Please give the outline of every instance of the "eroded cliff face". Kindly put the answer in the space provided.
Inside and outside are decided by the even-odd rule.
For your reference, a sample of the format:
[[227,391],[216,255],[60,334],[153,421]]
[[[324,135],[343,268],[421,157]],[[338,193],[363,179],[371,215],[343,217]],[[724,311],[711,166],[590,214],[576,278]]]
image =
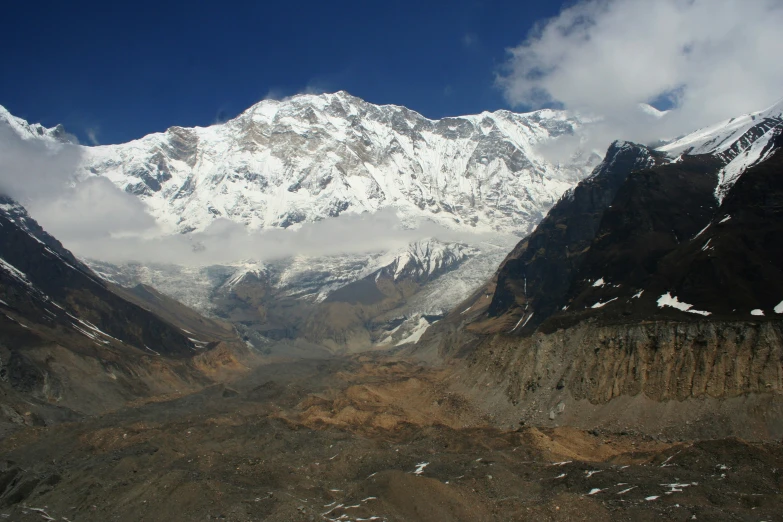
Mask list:
[[[662,321],[630,325],[597,326],[587,323],[548,334],[538,333],[522,339],[508,336],[461,338],[461,343],[472,348],[456,366],[457,386],[482,399],[501,423],[527,422],[556,425],[566,422],[588,428],[606,426],[637,429],[647,432],[673,432],[692,435],[691,430],[703,430],[706,424],[713,423],[709,434],[728,436],[737,435],[753,438],[783,437],[783,328],[779,322],[717,322],[685,323]],[[731,417],[730,422],[717,419],[723,415]]]
[[605,403],[618,396],[643,394],[652,399],[660,401],[706,397],[721,398],[734,397],[750,393],[769,393],[783,390],[783,332],[777,323],[652,323],[631,326],[593,327],[586,325],[545,335],[538,335],[520,340],[496,338],[483,345],[468,358],[468,366],[479,368],[487,363],[490,371],[506,376],[505,394],[511,402],[522,402],[539,389],[566,390],[575,400],[586,399],[595,404]]

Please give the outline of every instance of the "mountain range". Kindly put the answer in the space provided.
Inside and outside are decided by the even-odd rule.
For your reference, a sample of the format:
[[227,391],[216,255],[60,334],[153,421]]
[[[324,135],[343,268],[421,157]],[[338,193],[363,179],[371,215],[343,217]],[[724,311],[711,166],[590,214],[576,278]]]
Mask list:
[[[0,112],[0,123],[38,152],[77,151],[67,184],[98,183],[148,211],[163,246],[187,242],[194,247],[182,264],[159,262],[139,251],[139,259],[94,259],[66,248],[37,222],[20,200],[0,195],[0,470],[0,515],[17,519],[111,519],[350,520],[641,519],[772,519],[780,510],[783,404],[783,103],[654,145],[615,140],[605,151],[577,154],[565,165],[545,159],[561,139],[580,141],[590,122],[557,110],[520,115],[505,112],[431,121],[397,106],[377,107],[340,93],[262,102],[230,122],[205,129],[173,129],[124,145],[81,147],[60,127],[48,129]],[[263,250],[270,237],[285,238],[301,252],[284,255]],[[199,263],[201,253],[224,247],[223,263]],[[372,248],[352,248],[367,232],[380,236]],[[36,189],[35,172],[10,168]],[[343,226],[345,244],[331,245],[335,225]],[[234,241],[208,242],[222,234],[235,234]]]
[[[247,338],[258,345],[281,338],[303,337],[319,343],[324,335],[325,308],[350,308],[355,320],[328,334],[327,343],[334,350],[358,350],[400,342],[422,326],[421,320],[434,321],[490,275],[515,239],[528,233],[565,191],[588,174],[601,157],[596,151],[581,151],[564,161],[549,161],[544,151],[560,138],[578,139],[589,121],[564,111],[544,110],[523,114],[502,111],[433,121],[401,106],[376,106],[343,92],[262,101],[228,122],[204,128],[174,128],[124,144],[80,148],[80,160],[73,175],[75,183],[99,176],[140,199],[162,233],[188,237],[228,219],[250,233],[284,229],[297,230],[309,223],[328,223],[339,216],[357,216],[360,220],[388,214],[411,243],[352,251],[349,243],[343,253],[269,257],[264,246],[219,265],[200,262],[197,250],[186,264],[84,259],[89,266],[111,281],[125,285],[149,284],[203,313],[240,322]],[[49,129],[27,123],[0,109],[0,116],[22,139],[64,141],[68,136],[61,128]],[[371,304],[345,290],[333,296],[332,292],[350,284],[375,288]],[[396,271],[389,285],[378,274]],[[413,263],[419,273],[401,267]]]
[[783,387],[783,329],[783,266],[780,262],[783,242],[783,105],[782,101],[770,109],[731,120],[694,133],[656,149],[628,142],[615,142],[591,175],[565,194],[531,234],[518,243],[487,283],[425,334],[415,349],[423,357],[454,357],[464,362],[463,384],[512,417],[522,416],[525,422],[619,429],[631,425],[646,431],[671,429],[687,417],[691,436],[726,433],[776,437],[781,433],[780,392]]
[[[183,237],[201,232],[223,220],[234,222],[250,233],[284,229],[296,231],[310,223],[327,223],[342,216],[372,216],[389,211],[413,239],[417,230],[440,231],[445,239],[422,237],[405,246],[377,247],[369,252],[332,253],[266,257],[266,252],[218,265],[200,263],[197,250],[189,264],[83,259],[100,276],[124,286],[149,284],[198,311],[238,324],[246,341],[260,347],[279,340],[301,338],[344,352],[399,344],[441,317],[490,277],[518,237],[551,237],[553,214],[534,230],[554,202],[573,199],[575,191],[591,190],[609,202],[625,178],[618,178],[595,190],[575,185],[584,178],[589,185],[618,160],[633,170],[711,156],[721,181],[713,188],[719,202],[745,168],[769,155],[770,141],[781,124],[781,104],[703,129],[653,150],[622,142],[612,146],[602,163],[602,151],[580,151],[564,162],[549,160],[546,151],[562,139],[579,140],[592,121],[564,111],[543,110],[521,115],[504,111],[434,121],[400,106],[376,106],[341,91],[333,94],[295,96],[285,100],[264,100],[228,122],[204,128],[174,128],[124,144],[80,148],[80,161],[73,175],[76,181],[100,176],[142,201],[162,232]],[[62,127],[48,129],[27,123],[0,109],[0,117],[23,139],[63,142],[71,139]],[[556,273],[551,256],[539,257],[562,289],[542,288],[548,308],[568,306],[557,300],[570,283]],[[506,312],[517,282],[500,275],[501,287],[494,295],[490,311],[497,316]],[[571,247],[591,239],[601,214],[588,209],[594,222],[584,239],[570,231],[560,239]],[[534,330],[552,310],[516,319],[521,327]],[[502,265],[510,268],[515,265],[514,252]],[[713,205],[705,194],[698,208]],[[712,166],[703,167],[704,176],[712,176]],[[587,227],[586,223],[571,223],[572,229]],[[533,277],[530,291],[539,283]]]

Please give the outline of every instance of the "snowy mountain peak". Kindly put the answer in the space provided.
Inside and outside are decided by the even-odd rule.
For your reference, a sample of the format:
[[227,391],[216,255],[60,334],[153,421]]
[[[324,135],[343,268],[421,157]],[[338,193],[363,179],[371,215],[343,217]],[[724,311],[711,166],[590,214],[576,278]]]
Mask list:
[[38,123],[29,123],[23,119],[12,115],[4,106],[0,105],[0,125],[6,125],[17,135],[21,138],[26,140],[31,139],[40,139],[48,141],[63,143],[78,143],[78,140],[73,135],[69,134],[61,124],[59,124],[51,128],[47,128]]
[[766,110],[740,116],[697,131],[657,149],[674,158],[682,155],[711,154],[719,158],[725,165],[719,174],[719,183],[716,189],[716,197],[720,202],[725,195],[745,170],[765,160],[773,151],[771,145],[774,141],[775,137],[783,133],[783,98]]
[[524,114],[500,111],[478,115],[430,120],[404,107],[389,105],[377,106],[342,91],[332,94],[300,95],[284,100],[263,100],[228,122],[203,128],[174,127],[126,144],[85,148],[82,176],[103,175],[127,192],[137,195],[165,228],[173,232],[201,231],[217,218],[225,218],[255,229],[290,226],[349,213],[375,212],[391,207],[406,224],[426,219],[452,229],[527,233],[565,190],[587,175],[600,158],[590,156],[578,157],[566,164],[551,164],[538,153],[539,147],[560,136],[578,134],[583,124],[578,117],[550,109]]
[[779,125],[783,119],[783,98],[770,107],[764,110],[729,119],[714,125],[700,129],[661,147],[657,150],[665,152],[671,156],[675,156],[684,152],[691,154],[714,154],[726,151],[745,133],[758,125]]
[[404,251],[394,255],[394,260],[378,272],[378,277],[389,274],[395,281],[404,277],[416,280],[422,280],[434,278],[449,270],[469,258],[480,253],[477,249],[461,243],[446,243],[433,239],[428,239],[413,243]]
[[669,111],[662,111],[656,108],[649,104],[645,103],[640,103],[639,107],[642,112],[655,118],[659,119],[665,116]]

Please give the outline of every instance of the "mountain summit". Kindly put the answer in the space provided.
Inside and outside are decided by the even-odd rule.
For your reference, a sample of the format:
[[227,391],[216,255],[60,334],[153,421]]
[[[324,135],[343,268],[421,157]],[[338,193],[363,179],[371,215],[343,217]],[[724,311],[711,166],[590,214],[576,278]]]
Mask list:
[[376,106],[341,91],[333,94],[299,95],[285,100],[263,100],[230,121],[204,128],[173,127],[126,144],[84,148],[83,174],[105,176],[123,190],[141,197],[157,220],[173,233],[205,229],[213,220],[223,217],[253,229],[274,227],[283,228],[349,213],[373,212],[390,207],[407,223],[423,218],[454,229],[527,233],[564,191],[583,178],[600,159],[588,153],[563,164],[553,164],[542,157],[540,147],[561,136],[578,135],[583,121],[563,111],[543,110],[525,114],[500,111],[478,115],[430,120],[407,108],[393,105]]

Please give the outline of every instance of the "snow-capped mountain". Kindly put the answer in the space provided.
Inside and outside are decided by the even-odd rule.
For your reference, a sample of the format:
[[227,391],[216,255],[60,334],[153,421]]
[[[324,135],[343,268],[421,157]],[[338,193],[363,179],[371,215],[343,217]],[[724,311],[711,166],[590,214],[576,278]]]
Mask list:
[[[510,245],[485,243],[474,246],[428,239],[416,242],[399,250],[324,256],[316,258],[301,256],[265,262],[246,261],[232,265],[200,267],[134,263],[119,265],[91,261],[90,265],[101,277],[126,287],[140,283],[151,286],[191,307],[234,322],[257,346],[263,346],[266,341],[306,335],[307,317],[317,317],[319,310],[331,308],[372,308],[369,322],[350,326],[357,330],[367,330],[367,348],[384,338],[404,338],[409,330],[417,328],[422,317],[436,318],[445,315],[453,305],[482,283],[502,259]],[[311,325],[319,323],[313,318]]]
[[25,140],[38,139],[51,142],[70,143],[77,143],[78,140],[72,135],[66,132],[65,128],[60,124],[49,129],[38,123],[30,123],[23,119],[12,115],[6,108],[0,105],[0,123],[4,122],[7,125],[20,137]]
[[[657,149],[626,142],[614,142],[600,166],[556,204],[532,234],[521,241],[500,266],[495,277],[462,308],[470,312],[473,330],[526,336],[538,330],[551,331],[588,319],[625,322],[665,318],[684,320],[731,320],[777,314],[783,294],[783,277],[779,262],[782,237],[780,169],[783,164],[783,102],[769,109],[737,118],[695,132]],[[451,317],[462,320],[454,310]]]
[[[143,201],[162,229],[178,234],[204,230],[217,218],[229,219],[251,230],[289,227],[354,213],[371,213],[392,209],[408,228],[429,220],[454,231],[498,232],[523,236],[532,230],[551,206],[602,159],[590,150],[563,164],[552,164],[541,154],[557,137],[578,137],[588,122],[563,111],[544,110],[522,115],[504,111],[432,121],[402,106],[376,106],[342,92],[262,101],[229,122],[205,128],[174,128],[125,144],[84,148],[76,177],[102,176]],[[271,260],[238,260],[230,265],[198,268],[144,265],[109,266],[92,263],[92,267],[107,278],[124,284],[151,283],[194,307],[242,323],[265,324],[259,331],[274,337],[307,334],[311,340],[327,336],[335,346],[344,341],[355,347],[406,338],[423,329],[422,317],[439,317],[468,295],[477,283],[488,278],[507,245],[430,241],[391,251]],[[781,102],[770,109],[730,120],[679,139],[654,151],[642,148],[642,159],[676,163],[704,154],[720,167],[715,193],[720,200],[745,170],[763,160],[783,123]],[[14,131],[28,139],[54,140],[56,133],[0,112]],[[621,143],[598,170],[617,169],[612,163],[636,146]],[[642,161],[632,153],[631,163]],[[343,330],[333,326],[343,321]]]
[[423,217],[451,227],[527,233],[566,189],[584,177],[600,158],[588,154],[561,165],[550,164],[537,151],[538,147],[560,136],[578,133],[583,121],[562,111],[544,110],[522,115],[504,111],[434,121],[401,106],[376,106],[343,92],[331,94],[298,96],[282,101],[264,100],[228,122],[204,128],[174,128],[125,144],[85,148],[82,175],[102,175],[146,203],[158,222],[174,233],[202,230],[220,216],[256,229],[289,226],[350,213],[374,212],[386,207],[393,207],[407,223]]
[[[559,137],[578,138],[587,122],[565,111],[543,110],[521,115],[506,111],[432,120],[401,106],[376,106],[341,91],[333,94],[303,95],[280,101],[264,100],[226,123],[203,128],[174,128],[124,144],[80,148],[81,161],[74,175],[81,180],[100,175],[143,202],[162,230],[177,235],[203,230],[220,217],[253,229],[288,228],[349,214],[392,212],[411,230],[428,221],[455,232],[502,233],[489,243],[468,245],[460,241],[423,241],[389,251],[281,259],[238,259],[226,266],[196,267],[130,264],[115,266],[89,261],[91,267],[109,280],[126,285],[149,284],[199,310],[238,321],[268,322],[261,331],[274,337],[300,332],[313,305],[335,308],[337,303],[356,295],[383,295],[384,306],[364,306],[362,324],[382,332],[386,321],[404,320],[394,328],[398,337],[421,327],[421,316],[441,316],[491,273],[510,237],[527,234],[564,192],[585,177],[601,157],[589,150],[561,163],[551,163],[540,151]],[[55,140],[59,132],[30,124],[3,111],[0,116],[23,139]],[[310,332],[320,323],[310,315]],[[377,341],[375,332],[366,339],[370,344]]]
[[724,164],[719,173],[719,183],[716,189],[716,196],[721,200],[745,170],[764,161],[771,154],[774,138],[783,132],[783,99],[768,109],[734,118],[694,132],[657,149],[671,156],[680,158],[684,155],[710,154],[718,157]]

